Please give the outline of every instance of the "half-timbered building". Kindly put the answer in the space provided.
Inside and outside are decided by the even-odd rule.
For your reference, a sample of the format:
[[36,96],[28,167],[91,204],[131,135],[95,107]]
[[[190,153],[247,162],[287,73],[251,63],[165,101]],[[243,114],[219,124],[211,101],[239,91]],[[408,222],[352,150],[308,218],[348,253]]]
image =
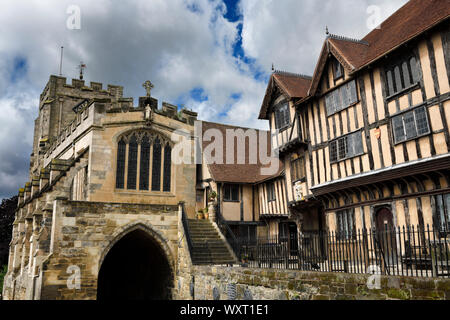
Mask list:
[[450,116],[449,86],[450,64],[450,30],[448,1],[411,0],[361,40],[327,34],[312,78],[276,71],[271,76],[261,109],[259,118],[269,120],[274,145],[278,149],[285,168],[285,182],[290,216],[302,232],[314,230],[337,231],[349,238],[353,237],[356,229],[396,227],[411,225],[428,226],[444,230],[450,226],[450,140],[449,136]]

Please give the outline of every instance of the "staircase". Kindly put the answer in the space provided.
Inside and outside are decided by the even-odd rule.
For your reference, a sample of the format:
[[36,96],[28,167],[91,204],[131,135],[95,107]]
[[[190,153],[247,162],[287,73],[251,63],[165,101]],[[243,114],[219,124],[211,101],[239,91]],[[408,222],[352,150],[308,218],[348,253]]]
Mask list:
[[235,264],[236,262],[234,257],[224,242],[224,240],[219,236],[218,232],[209,220],[188,219],[188,225],[192,246],[191,255],[192,263],[195,265],[212,265]]

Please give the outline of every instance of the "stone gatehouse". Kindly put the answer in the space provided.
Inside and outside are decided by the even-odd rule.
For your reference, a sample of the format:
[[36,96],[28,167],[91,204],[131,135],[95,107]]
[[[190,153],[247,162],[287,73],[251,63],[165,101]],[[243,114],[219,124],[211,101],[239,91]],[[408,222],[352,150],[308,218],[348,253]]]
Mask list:
[[172,164],[171,155],[175,142],[182,138],[189,144],[193,143],[193,127],[197,114],[187,110],[178,111],[176,106],[165,103],[158,110],[158,102],[148,94],[140,98],[138,107],[134,106],[132,99],[122,97],[123,87],[109,85],[106,91],[102,89],[102,84],[92,83],[88,88],[82,80],[74,80],[68,85],[63,77],[52,76],[40,98],[39,116],[35,122],[34,144],[30,164],[30,181],[20,190],[12,241],[10,245],[9,268],[6,276],[3,295],[3,299],[60,299],[155,298],[159,299],[172,298],[177,262],[178,225],[180,202],[188,216],[192,217],[195,210],[196,167],[195,163],[178,165]]

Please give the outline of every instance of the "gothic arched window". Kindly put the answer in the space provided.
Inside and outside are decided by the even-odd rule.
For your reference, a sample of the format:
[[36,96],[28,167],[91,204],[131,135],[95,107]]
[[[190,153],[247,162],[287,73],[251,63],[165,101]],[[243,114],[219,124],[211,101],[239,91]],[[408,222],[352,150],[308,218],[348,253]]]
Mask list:
[[163,191],[168,192],[170,191],[171,177],[171,147],[167,144],[164,149],[164,162],[163,181]]
[[125,140],[121,139],[118,144],[117,161],[116,182],[116,188],[123,189],[124,187],[125,166],[125,161],[126,145]]
[[152,191],[160,191],[161,187],[161,144],[159,138],[156,138],[154,143],[153,146],[153,157],[152,164],[153,162],[152,173]]
[[133,135],[130,141],[129,145],[128,168],[127,185],[127,189],[136,189],[136,185],[137,165],[137,161],[138,147],[137,140],[135,135]]
[[120,138],[118,143],[116,177],[116,189],[122,189],[146,191],[167,192],[171,192],[171,159],[172,149],[169,141],[162,136],[157,136],[146,130],[141,130],[137,131],[133,131]]
[[139,189],[142,190],[149,190],[149,180],[150,148],[150,144],[148,136],[144,136],[141,143],[141,148],[140,169],[140,175],[139,182],[140,186]]

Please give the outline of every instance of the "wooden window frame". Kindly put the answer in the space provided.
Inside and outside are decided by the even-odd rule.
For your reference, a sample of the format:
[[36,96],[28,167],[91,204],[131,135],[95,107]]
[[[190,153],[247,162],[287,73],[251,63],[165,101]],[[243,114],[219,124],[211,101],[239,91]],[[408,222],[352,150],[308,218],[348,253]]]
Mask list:
[[[240,185],[238,184],[224,184],[223,189],[223,201],[226,202],[240,202]],[[237,199],[233,199],[233,188],[237,188]],[[229,199],[227,196],[227,188],[229,188]]]
[[[386,91],[386,101],[390,100],[395,97],[416,89],[418,87],[420,87],[420,83],[422,75],[418,62],[420,59],[416,56],[417,55],[413,53],[406,56],[398,57],[392,62],[388,65],[384,67],[385,82],[384,86]],[[413,58],[415,59],[416,67],[415,71],[417,72],[417,79],[414,79],[414,74],[413,69],[411,66],[411,61]],[[398,67],[399,72],[401,87],[399,90],[398,87],[395,71]],[[404,63],[406,63],[408,74],[405,77],[404,70]],[[408,84],[406,83],[405,78],[407,76],[409,79]],[[391,84],[393,92],[391,92],[390,84]],[[390,78],[388,75],[389,71],[391,76]]]
[[[336,238],[339,240],[349,241],[352,240],[356,240],[356,229],[355,212],[354,208],[348,209],[340,210],[336,212]],[[341,228],[345,225],[345,228]],[[350,220],[351,217],[351,222]]]
[[[305,156],[303,155],[299,157],[291,160],[291,173],[292,183],[294,184],[299,181],[302,182],[306,181],[306,171]],[[302,175],[300,176],[297,171],[297,165],[296,167],[297,162],[301,162],[300,163],[299,165],[302,171]]]
[[[342,83],[338,86],[327,92],[323,95],[325,110],[327,117],[329,117],[351,107],[359,103],[358,92],[358,84],[355,78]],[[335,108],[332,110],[329,109],[330,102],[336,98],[336,93],[339,93],[340,100],[344,99],[343,98],[342,90],[346,90],[352,84],[350,83],[354,83],[355,100],[347,104],[342,101],[342,105],[338,110],[337,106],[337,102],[333,103]],[[348,98],[348,93],[347,96]]]
[[[351,159],[362,155],[365,154],[362,135],[361,136],[362,130],[360,129],[355,131],[339,137],[334,139],[329,142],[329,152],[330,164],[332,164],[347,160],[347,159]],[[355,154],[347,155],[349,154],[348,149],[348,140],[345,140],[346,146],[346,156],[341,158],[339,156],[339,141],[343,141],[343,139],[348,139],[349,136],[357,136],[361,138],[361,149],[363,149],[359,152],[355,152]],[[334,160],[334,158],[332,154],[332,144],[336,142],[336,160]]]
[[[435,195],[436,211],[435,209],[434,223],[438,225],[433,229],[437,229],[437,230],[441,236],[445,236],[450,233],[450,204],[448,207],[447,204],[448,204],[446,200],[447,196],[448,197],[450,198],[450,193],[443,193],[445,194],[441,194]],[[440,202],[442,206],[442,210],[443,212],[440,211],[441,207],[437,204],[439,203],[439,199],[440,197]],[[442,215],[444,219],[444,221],[442,221],[442,220]]]
[[269,182],[266,184],[267,192],[267,196],[268,202],[271,202],[276,201],[276,195],[275,186],[275,182]]
[[[290,127],[291,121],[290,111],[289,102],[287,101],[283,101],[278,104],[274,107],[274,111],[275,129],[281,131],[285,130]],[[280,119],[279,117],[281,108],[286,108],[286,112],[283,112],[283,117],[282,122],[283,120],[282,126],[280,126]],[[287,115],[287,120],[286,117],[286,113]]]
[[[421,104],[412,108],[404,110],[395,114],[390,117],[393,143],[395,145],[409,141],[415,140],[428,135],[432,133],[431,127],[430,120],[428,116],[427,107],[425,104]],[[418,134],[417,129],[418,125],[416,115],[416,110],[421,109],[419,108],[424,108],[424,113],[427,121],[428,129],[427,133]],[[416,136],[408,138],[406,134],[406,128],[404,120],[405,115],[412,113],[414,117],[414,121],[416,133]],[[405,139],[399,141],[397,140],[396,129],[394,126],[394,121],[400,117],[402,117],[402,121]]]
[[[344,76],[345,72],[342,64],[335,58],[332,61],[333,78],[335,82],[340,79],[344,78]],[[340,75],[337,75],[336,72],[338,68],[340,71]]]

